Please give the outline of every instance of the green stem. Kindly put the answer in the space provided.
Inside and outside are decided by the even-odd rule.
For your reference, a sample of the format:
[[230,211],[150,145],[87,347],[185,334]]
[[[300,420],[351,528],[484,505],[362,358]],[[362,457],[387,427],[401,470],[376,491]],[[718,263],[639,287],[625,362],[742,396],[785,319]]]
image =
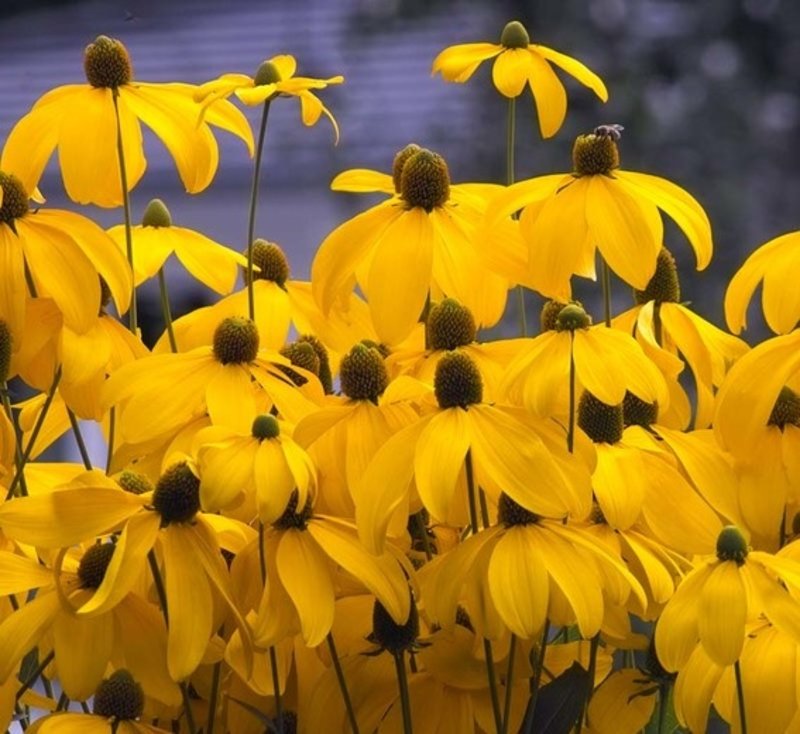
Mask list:
[[604,312],[604,319],[606,327],[611,327],[611,293],[610,270],[604,258],[601,257],[602,285]]
[[666,720],[667,707],[669,691],[669,685],[659,685],[659,704],[658,721],[657,734],[663,734]]
[[426,560],[429,561],[433,558],[433,554],[428,535],[428,529],[423,517],[423,513],[421,511],[415,514],[416,521],[418,528],[418,532],[420,532],[424,551],[426,556]]
[[[278,730],[279,734],[284,734],[284,727],[281,695],[276,652],[274,646],[270,646],[269,653],[272,680],[276,709],[276,718],[278,725]],[[258,535],[259,551],[259,560],[260,576],[262,584],[262,594],[265,590],[267,577],[267,571],[265,551],[265,530],[263,522],[259,522],[259,531]]]
[[109,427],[108,442],[106,462],[106,473],[109,473],[113,458],[115,439],[115,434],[116,414],[114,405],[109,409]]
[[739,660],[737,659],[734,664],[734,668],[737,692],[738,708],[740,723],[740,728],[741,734],[747,734],[747,727],[745,709],[744,694]]
[[85,443],[81,433],[78,421],[73,411],[69,408],[67,408],[67,413],[80,455],[84,466],[87,471],[91,471],[93,468],[91,460]]
[[505,695],[503,715],[503,725],[502,730],[503,734],[508,734],[510,722],[510,712],[512,699],[513,679],[513,673],[517,639],[516,635],[511,633],[510,643],[505,681]]
[[[126,249],[127,257],[132,273],[134,272],[134,265],[131,210],[128,189],[128,184],[120,118],[118,104],[118,91],[114,89],[112,95],[115,113],[117,138],[117,153],[120,170],[120,174],[123,202]],[[133,280],[129,317],[129,329],[134,335],[138,335],[138,323],[135,279]]]
[[393,654],[395,665],[401,702],[403,722],[403,730],[404,734],[413,734],[412,720],[410,702],[410,697],[404,659],[404,653],[402,650]]
[[660,311],[661,305],[659,302],[655,302],[653,310],[653,323],[654,335],[656,342],[659,346],[662,346],[662,323]]
[[599,633],[591,638],[590,647],[590,653],[588,675],[588,689],[584,704],[583,712],[577,726],[577,733],[580,734],[583,728],[584,723],[588,718],[588,709],[594,690],[596,670],[597,657],[599,645]]
[[11,405],[7,382],[3,382],[1,388],[3,406],[14,431],[15,437],[15,471],[21,476],[19,481],[22,495],[28,496],[27,484],[24,473],[23,466],[23,457],[21,448],[23,435]]
[[489,515],[488,505],[485,493],[482,488],[479,487],[478,493],[481,515],[482,524],[484,528],[488,528],[490,524]]
[[[159,568],[155,552],[152,548],[148,553],[147,557],[156,590],[162,609],[163,614],[167,628],[169,628],[169,616],[166,592],[161,574]],[[180,681],[179,686],[181,691],[187,726],[190,734],[197,734],[197,730],[190,704],[190,700],[188,688],[185,681]]]
[[20,484],[24,475],[24,469],[29,460],[39,434],[43,426],[47,414],[53,401],[62,374],[61,365],[56,370],[53,381],[44,403],[35,423],[28,443],[24,450],[20,464],[10,485],[5,499],[8,500],[13,496],[18,484]]
[[67,711],[70,704],[70,700],[68,696],[62,691],[59,698],[55,711],[58,712],[63,711]]
[[17,701],[33,686],[36,681],[43,673],[54,657],[54,653],[52,650],[39,664],[32,674],[22,684],[15,694],[15,700]]
[[167,332],[171,350],[174,354],[178,351],[177,344],[174,332],[166,279],[163,267],[159,269],[158,274],[162,314]]
[[221,670],[221,660],[214,665],[212,676],[212,681],[209,704],[207,727],[206,734],[213,734],[216,721],[216,713],[219,690]]
[[538,695],[540,689],[549,632],[549,621],[545,620],[541,644],[539,648],[530,688],[530,700],[528,706],[525,724],[524,734],[533,734],[534,715],[538,699]]
[[471,454],[471,450],[468,450],[465,459],[465,466],[467,483],[469,511],[471,530],[473,535],[477,535],[479,531],[476,492]]
[[576,417],[576,374],[573,348],[574,350],[574,332],[570,332],[570,355],[569,378],[569,410],[568,423],[567,446],[570,453],[574,453],[574,444]]
[[260,126],[256,146],[248,221],[247,260],[247,272],[248,306],[249,317],[252,321],[255,317],[253,265],[253,244],[255,233],[255,224],[260,178],[260,172],[267,121],[271,102],[271,98],[265,101],[262,111]]
[[327,639],[329,649],[339,685],[340,690],[346,709],[349,722],[353,734],[359,734],[359,729],[343,670],[340,663],[332,633],[328,632]]

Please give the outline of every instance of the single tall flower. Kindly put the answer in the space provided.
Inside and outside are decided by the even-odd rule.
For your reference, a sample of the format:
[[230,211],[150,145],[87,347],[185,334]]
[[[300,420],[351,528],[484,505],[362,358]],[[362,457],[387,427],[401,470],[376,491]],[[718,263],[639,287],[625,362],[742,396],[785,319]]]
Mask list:
[[460,44],[446,48],[434,60],[432,70],[433,74],[440,72],[446,81],[462,83],[468,81],[483,61],[495,58],[492,74],[495,88],[507,98],[516,98],[522,94],[526,85],[530,86],[536,105],[542,138],[549,138],[557,133],[565,118],[567,107],[566,90],[550,64],[555,65],[584,85],[588,87],[605,103],[609,97],[602,79],[576,59],[544,46],[531,44],[527,29],[518,21],[511,21],[504,27],[499,44],[485,43]]
[[563,301],[571,299],[570,277],[574,274],[595,278],[595,250],[599,250],[608,266],[622,279],[635,288],[643,290],[654,273],[663,238],[663,225],[659,209],[669,215],[686,235],[697,256],[697,267],[700,271],[708,265],[713,250],[710,223],[700,204],[683,189],[665,179],[647,174],[621,170],[617,142],[620,133],[615,126],[600,126],[591,133],[577,137],[573,149],[573,172],[547,175],[515,183],[489,203],[485,227],[489,231],[511,214],[521,209],[520,232],[529,247],[528,262],[516,265],[527,270],[526,283],[548,297]]
[[84,51],[84,69],[88,83],[64,85],[45,94],[13,128],[3,150],[0,168],[17,172],[26,190],[32,191],[37,184],[52,153],[57,147],[64,186],[69,197],[79,203],[110,207],[121,206],[123,199],[117,142],[120,135],[123,150],[129,191],[135,187],[146,169],[140,122],[144,122],[165,144],[174,160],[187,192],[196,193],[206,188],[216,172],[219,156],[218,146],[209,126],[213,125],[240,137],[253,155],[252,132],[244,115],[227,101],[220,100],[206,110],[204,120],[198,124],[200,107],[193,99],[197,86],[181,83],[150,83],[135,81],[128,51],[120,41],[101,35]]
[[215,80],[207,82],[198,88],[193,98],[202,104],[203,115],[218,100],[234,94],[247,105],[255,106],[279,96],[294,96],[300,101],[302,121],[307,126],[314,125],[323,113],[331,122],[338,143],[339,130],[336,120],[312,90],[320,90],[334,84],[341,84],[344,80],[343,76],[339,75],[326,79],[319,79],[294,76],[297,64],[295,58],[290,55],[277,55],[261,63],[253,77],[242,74],[233,73],[225,74]]

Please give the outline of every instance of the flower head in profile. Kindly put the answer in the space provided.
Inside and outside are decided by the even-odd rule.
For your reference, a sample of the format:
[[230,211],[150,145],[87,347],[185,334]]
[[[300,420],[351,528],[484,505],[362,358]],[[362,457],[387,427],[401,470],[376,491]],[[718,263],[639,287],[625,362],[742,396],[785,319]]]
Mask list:
[[344,77],[339,75],[326,79],[320,79],[295,76],[297,64],[293,56],[287,54],[275,56],[261,63],[253,77],[244,74],[230,73],[201,85],[195,94],[195,99],[202,104],[203,114],[218,100],[234,94],[244,103],[251,106],[262,104],[280,96],[294,96],[300,101],[302,121],[307,126],[313,126],[323,114],[329,119],[335,132],[336,143],[339,139],[339,130],[336,120],[312,90],[321,90],[330,85],[343,83]]
[[198,193],[209,185],[217,169],[219,157],[218,147],[209,125],[231,132],[245,142],[251,155],[253,150],[252,132],[244,115],[227,101],[219,100],[207,109],[203,121],[198,125],[199,107],[193,98],[197,86],[181,83],[148,83],[135,80],[128,51],[120,41],[101,35],[84,51],[84,66],[87,83],[61,86],[45,94],[11,131],[3,151],[0,167],[17,173],[28,192],[36,186],[53,151],[57,148],[63,181],[68,197],[79,203],[113,208],[124,203],[117,143],[120,135],[128,190],[135,188],[146,168],[140,121],[150,128],[165,144],[174,160],[187,192]]
[[595,254],[598,249],[606,264],[624,281],[639,290],[644,290],[654,273],[663,240],[663,224],[659,210],[667,214],[685,234],[696,255],[698,271],[704,269],[710,261],[713,248],[710,223],[701,205],[685,190],[664,178],[620,169],[619,142],[621,128],[617,125],[601,125],[588,134],[578,136],[573,145],[573,172],[536,177],[510,186],[489,203],[484,230],[489,232],[511,214],[520,210],[520,232],[529,249],[527,262],[517,262],[512,269],[527,271],[523,282],[550,298],[567,301],[571,295],[570,279],[573,274],[595,278]]
[[558,132],[566,116],[567,102],[565,89],[552,67],[557,66],[582,84],[588,87],[605,103],[609,97],[603,80],[578,60],[547,47],[531,43],[527,29],[518,21],[511,21],[504,27],[499,44],[485,43],[460,44],[446,48],[433,61],[432,73],[440,72],[446,81],[462,83],[468,81],[483,61],[495,58],[492,73],[495,88],[507,98],[516,98],[522,94],[526,84],[530,87],[536,104],[542,138],[550,138]]

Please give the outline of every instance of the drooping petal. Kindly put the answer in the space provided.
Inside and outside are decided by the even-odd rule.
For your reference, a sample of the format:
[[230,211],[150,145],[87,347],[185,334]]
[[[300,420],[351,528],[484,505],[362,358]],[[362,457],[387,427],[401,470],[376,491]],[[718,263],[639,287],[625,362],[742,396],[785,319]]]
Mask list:
[[582,63],[576,59],[547,47],[535,44],[528,47],[539,54],[548,61],[558,66],[582,84],[588,87],[605,103],[608,99],[608,93],[605,85],[601,78]]
[[38,645],[42,637],[47,631],[61,608],[61,603],[56,593],[41,593],[28,603],[5,618],[0,626],[0,680],[6,681],[25,654]]
[[208,382],[205,391],[206,405],[213,425],[222,425],[242,433],[248,433],[252,422],[252,416],[257,414],[253,385],[248,371],[238,364],[220,365]]
[[25,268],[22,245],[18,237],[8,226],[0,225],[0,272],[4,273],[0,281],[0,316],[9,327],[12,339],[12,350],[17,351],[23,342],[25,318],[27,287],[25,279]]
[[396,193],[393,178],[385,173],[369,169],[350,169],[338,174],[331,183],[331,191],[344,191],[354,193],[367,193],[380,192],[392,195]]
[[713,661],[720,665],[732,665],[740,656],[745,636],[745,626],[748,611],[747,594],[737,563],[733,561],[725,561],[718,564],[705,581],[699,596],[698,617],[698,629],[700,640],[706,652]]
[[525,49],[530,60],[529,65],[529,82],[535,99],[540,129],[543,138],[552,137],[560,129],[566,115],[567,105],[566,91],[550,65],[537,52]]
[[774,240],[775,248],[771,250],[769,264],[764,273],[762,297],[762,305],[765,318],[771,329],[777,333],[787,333],[795,327],[800,316],[800,289],[795,287],[797,272],[796,256],[798,245],[800,245],[800,232],[796,232]]
[[246,265],[246,259],[240,254],[231,250],[192,230],[180,227],[170,227],[175,238],[175,252],[179,260],[193,276],[219,294],[226,295],[233,290],[241,266]]
[[502,53],[504,49],[501,45],[486,43],[470,43],[451,46],[440,52],[434,60],[432,66],[432,73],[440,72],[445,80],[460,83],[468,81],[481,62]]
[[532,56],[527,49],[517,48],[507,48],[496,57],[492,70],[493,83],[500,93],[509,98],[514,98],[520,95],[523,90],[532,66]]
[[315,647],[321,643],[329,632],[333,623],[334,613],[334,592],[327,558],[313,537],[308,532],[292,529],[284,533],[278,546],[276,561],[281,582],[289,595],[296,609],[301,625],[304,642],[310,647]]
[[0,553],[0,594],[4,596],[26,592],[33,589],[52,584],[54,579],[52,571],[37,561],[11,552],[4,551]]

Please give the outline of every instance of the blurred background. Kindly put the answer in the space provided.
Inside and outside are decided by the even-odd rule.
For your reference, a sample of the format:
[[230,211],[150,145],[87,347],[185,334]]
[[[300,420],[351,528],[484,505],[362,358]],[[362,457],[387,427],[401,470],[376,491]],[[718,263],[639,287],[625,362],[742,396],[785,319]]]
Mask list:
[[[505,22],[518,18],[529,28],[532,40],[579,58],[604,78],[611,94],[607,105],[564,74],[570,100],[566,125],[553,140],[541,141],[529,92],[518,103],[517,178],[569,170],[573,137],[602,123],[623,124],[622,167],[661,175],[690,190],[707,209],[714,228],[716,252],[710,268],[698,277],[687,241],[670,226],[665,238],[683,272],[683,297],[714,322],[722,325],[722,300],[726,283],[750,250],[767,240],[799,227],[800,3],[791,0],[589,0],[481,2],[465,0],[226,0],[1,0],[0,41],[3,72],[0,79],[0,144],[20,116],[47,90],[60,84],[83,82],[82,49],[100,33],[120,38],[130,50],[136,79],[200,83],[226,72],[253,73],[262,60],[282,52],[297,56],[299,74],[325,78],[342,73],[347,82],[319,95],[337,118],[343,133],[338,147],[327,121],[305,129],[296,99],[280,99],[272,106],[267,133],[257,235],[280,243],[289,255],[295,278],[307,278],[313,252],[329,230],[372,203],[369,197],[330,192],[329,181],[342,169],[366,166],[388,171],[395,152],[411,141],[435,149],[446,157],[454,181],[504,181],[506,102],[492,87],[488,62],[467,85],[448,84],[430,74],[431,61],[442,48],[459,42],[496,41]],[[251,163],[241,142],[220,132],[221,165],[213,185],[200,196],[186,195],[165,149],[152,136],[147,139],[148,170],[132,197],[135,220],[152,197],[163,198],[178,225],[194,228],[234,248],[244,249]],[[171,262],[168,271],[176,316],[213,298]],[[147,342],[161,330],[156,287],[152,283],[140,295]],[[68,202],[53,162],[40,185],[50,206],[82,209]],[[82,208],[105,227],[122,221],[121,211]],[[614,284],[615,310],[627,309],[631,291],[618,281]],[[583,283],[577,292],[591,304],[599,288]],[[749,341],[759,334],[760,317],[754,308]],[[513,332],[516,313],[512,307],[506,331]],[[255,126],[258,109],[244,108]],[[539,300],[529,297],[532,320]]]

